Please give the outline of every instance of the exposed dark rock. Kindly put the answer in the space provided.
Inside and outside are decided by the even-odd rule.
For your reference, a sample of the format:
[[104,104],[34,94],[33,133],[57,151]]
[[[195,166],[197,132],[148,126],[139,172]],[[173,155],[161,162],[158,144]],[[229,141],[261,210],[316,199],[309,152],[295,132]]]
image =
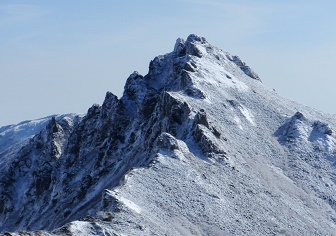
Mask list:
[[112,194],[109,190],[105,190],[103,194],[102,201],[102,205],[103,209],[108,210],[110,210],[112,212],[119,212],[121,209],[121,205],[117,198],[114,196]]
[[169,122],[173,125],[173,123],[176,123],[180,125],[187,119],[190,112],[190,109],[187,103],[182,103],[180,100],[176,99],[166,92],[163,97],[163,103],[162,107],[163,115],[168,117]]
[[295,113],[294,116],[296,119],[300,119],[304,118],[304,115],[300,112],[299,111]]
[[157,147],[170,151],[172,151],[179,148],[177,141],[173,136],[168,133],[162,133],[157,139],[156,143]]
[[148,95],[150,96],[145,97],[145,98],[142,105],[142,116],[146,119],[147,119],[151,116],[154,111],[155,107],[158,102],[158,98],[157,95],[153,94]]
[[186,52],[187,54],[195,56],[200,58],[204,55],[203,54],[199,48],[197,48],[197,46],[193,43],[189,43],[186,48]]
[[192,84],[192,78],[191,80],[190,76],[186,70],[182,70],[180,79],[181,83],[180,81],[180,87],[182,88],[186,88],[187,86],[191,86]]
[[205,156],[207,156],[212,153],[217,154],[225,154],[225,152],[216,144],[215,140],[211,137],[212,133],[209,133],[202,127],[203,126],[198,124],[194,126],[192,133],[193,136],[200,149]]
[[205,98],[205,94],[199,89],[193,86],[189,86],[191,87],[188,87],[185,89],[185,93],[189,96],[199,99],[203,99]]
[[52,174],[51,169],[43,168],[40,173],[35,173],[34,180],[35,178],[35,183],[36,195],[39,196],[45,191],[49,189],[52,179],[51,173]]
[[195,123],[197,124],[201,124],[208,128],[208,129],[210,128],[209,125],[207,118],[206,112],[202,109],[198,112],[197,113],[195,117]]
[[54,133],[57,133],[59,130],[60,126],[58,125],[55,117],[52,117],[51,120],[47,126],[47,130],[48,130],[52,133],[50,134]]
[[198,35],[190,35],[187,39],[185,43],[186,49],[186,54],[192,55],[200,58],[204,55],[203,54],[195,42],[197,42],[203,44],[207,44],[207,40],[206,42],[205,38],[197,36]]
[[88,110],[87,114],[87,118],[93,118],[99,115],[100,114],[100,110],[101,108],[99,104],[95,104]]
[[261,81],[261,80],[257,74],[248,66],[247,66],[245,62],[244,62],[237,56],[227,56],[228,59],[234,63],[248,76],[254,79]]
[[107,92],[105,98],[105,99],[102,106],[102,117],[103,119],[107,118],[110,114],[110,113],[114,112],[114,108],[115,110],[118,103],[119,99],[118,101],[117,95],[116,97],[113,93],[109,92]]
[[134,100],[139,99],[138,97],[138,93],[141,92],[141,89],[146,89],[146,85],[144,81],[144,77],[137,72],[133,72],[128,78],[124,87],[124,95],[126,95],[129,99]]
[[186,44],[188,43],[199,42],[202,44],[208,44],[208,43],[204,37],[199,36],[195,34],[191,34],[187,37]]
[[182,57],[186,55],[186,51],[185,42],[183,39],[179,38],[178,40],[177,38],[174,48],[174,57]]
[[212,127],[212,131],[214,135],[218,138],[220,138],[221,134],[220,133],[216,128]]
[[190,64],[192,63],[187,63],[189,62],[185,63],[184,70],[191,72],[195,72],[196,71],[195,68]]

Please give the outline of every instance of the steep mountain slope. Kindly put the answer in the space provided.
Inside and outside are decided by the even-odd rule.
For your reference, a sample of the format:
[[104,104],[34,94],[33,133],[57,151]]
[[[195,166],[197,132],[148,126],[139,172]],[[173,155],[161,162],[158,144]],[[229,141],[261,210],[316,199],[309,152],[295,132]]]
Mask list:
[[[15,153],[28,143],[31,138],[37,134],[43,129],[44,129],[53,116],[43,118],[29,121],[25,121],[15,125],[11,125],[0,127],[0,169],[4,166],[6,162],[10,161],[6,159],[12,157],[16,154]],[[69,119],[73,119],[78,115],[72,114],[65,115],[59,115],[54,117],[59,121],[65,117],[69,117]]]
[[[190,35],[186,41],[178,39],[172,52],[155,58],[149,65],[149,74],[143,76],[135,72],[128,78],[123,96],[119,99],[108,91],[103,106],[93,105],[83,119],[52,119],[45,128],[16,153],[6,160],[6,167],[1,171],[0,190],[0,231],[43,230],[28,233],[34,235],[276,235],[335,235],[336,229],[336,178],[335,160],[336,154],[335,118],[283,98],[262,84],[257,74],[238,57],[230,55],[211,45],[202,37]],[[18,231],[19,235],[29,234],[25,231]]]

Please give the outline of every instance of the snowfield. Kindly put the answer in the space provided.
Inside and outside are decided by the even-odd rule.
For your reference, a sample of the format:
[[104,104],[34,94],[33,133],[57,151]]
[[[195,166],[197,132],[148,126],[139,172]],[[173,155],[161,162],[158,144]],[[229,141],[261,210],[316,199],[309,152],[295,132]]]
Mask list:
[[[32,122],[25,126],[13,126],[0,128],[0,164],[0,233],[10,232],[14,235],[226,235],[336,235],[336,117],[325,114],[282,97],[264,85],[258,75],[237,56],[233,56],[211,45],[202,37],[191,35],[186,40],[177,39],[173,52],[154,58],[150,63],[148,75],[143,76],[136,72],[132,73],[126,83],[123,96],[119,98],[108,92],[102,106],[94,104],[84,116],[67,115],[36,122],[40,126],[30,133]],[[11,131],[15,136],[4,136]],[[8,130],[23,130],[21,133]]]

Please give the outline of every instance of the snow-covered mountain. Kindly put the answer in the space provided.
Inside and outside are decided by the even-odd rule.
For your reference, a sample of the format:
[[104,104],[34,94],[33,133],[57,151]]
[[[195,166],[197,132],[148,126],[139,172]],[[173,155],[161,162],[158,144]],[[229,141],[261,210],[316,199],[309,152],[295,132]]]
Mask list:
[[173,52],[155,58],[150,62],[148,75],[143,76],[134,71],[127,80],[123,95],[120,99],[108,91],[102,106],[94,104],[84,116],[67,115],[56,118],[48,118],[48,122],[29,132],[31,125],[22,126],[24,136],[16,131],[14,141],[4,138],[7,130],[15,130],[15,126],[1,128],[0,151],[9,150],[4,158],[1,151],[0,194],[0,232],[12,231],[12,235],[336,235],[336,133],[336,117],[327,115],[279,96],[276,92],[264,86],[257,74],[238,57],[229,54],[211,45],[202,37],[191,35],[185,40],[177,39]]

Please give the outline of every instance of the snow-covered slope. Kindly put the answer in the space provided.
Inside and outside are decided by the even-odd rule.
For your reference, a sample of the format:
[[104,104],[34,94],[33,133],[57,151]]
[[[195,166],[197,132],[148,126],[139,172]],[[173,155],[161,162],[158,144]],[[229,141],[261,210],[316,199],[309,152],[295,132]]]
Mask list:
[[[144,235],[335,235],[336,229],[336,178],[335,160],[336,136],[334,132],[336,125],[336,118],[317,111],[281,97],[272,90],[263,85],[258,75],[237,56],[233,56],[211,45],[202,37],[191,35],[185,40],[177,39],[173,52],[155,58],[150,62],[148,75],[143,76],[135,72],[127,79],[123,96],[119,99],[108,91],[103,106],[93,105],[86,116],[70,125],[68,120],[52,119],[47,126],[6,162],[6,168],[1,171],[0,190],[0,231],[15,231],[19,235]],[[30,232],[25,230],[43,230]]]

